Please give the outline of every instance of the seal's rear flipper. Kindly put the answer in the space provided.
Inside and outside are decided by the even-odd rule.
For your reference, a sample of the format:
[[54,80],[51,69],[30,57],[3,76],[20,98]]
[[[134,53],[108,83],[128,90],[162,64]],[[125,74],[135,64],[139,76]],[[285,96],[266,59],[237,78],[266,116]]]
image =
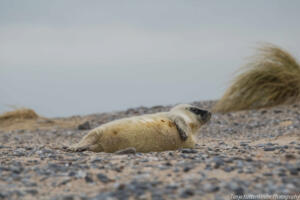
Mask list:
[[119,155],[128,154],[136,154],[136,148],[132,147],[127,148],[123,149],[122,149],[118,151],[114,152],[114,153]]
[[94,146],[92,145],[79,146],[77,143],[76,145],[68,146],[63,146],[62,149],[68,152],[81,152],[90,150],[90,147],[88,146]]

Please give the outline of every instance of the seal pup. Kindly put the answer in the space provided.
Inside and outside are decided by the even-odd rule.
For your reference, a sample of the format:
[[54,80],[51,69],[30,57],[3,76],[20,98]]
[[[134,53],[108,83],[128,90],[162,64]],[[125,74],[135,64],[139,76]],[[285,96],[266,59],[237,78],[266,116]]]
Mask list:
[[108,152],[112,153],[117,151],[131,147],[135,148],[137,152],[151,152],[171,150],[175,150],[181,148],[194,148],[196,141],[196,134],[202,125],[209,121],[211,117],[211,113],[205,110],[202,110],[198,107],[186,104],[180,104],[171,109],[169,112],[162,112],[120,119],[102,125],[92,130],[82,138],[80,142],[68,148],[69,150],[77,152],[81,151]]

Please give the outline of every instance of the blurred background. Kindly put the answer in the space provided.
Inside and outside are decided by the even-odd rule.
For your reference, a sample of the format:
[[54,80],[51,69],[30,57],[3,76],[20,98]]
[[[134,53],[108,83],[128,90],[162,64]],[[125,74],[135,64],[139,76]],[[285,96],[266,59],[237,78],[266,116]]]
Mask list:
[[11,106],[32,108],[41,115],[48,117],[79,115],[126,109],[130,107],[163,105],[204,100],[212,100],[220,98],[230,82],[238,68],[247,62],[247,57],[252,56],[260,42],[269,42],[280,46],[300,60],[300,1],[255,0],[249,1],[230,0],[224,1],[179,1],[174,0],[154,1],[106,1],[54,0],[48,1],[28,0],[24,1],[0,0],[0,112],[11,110]]

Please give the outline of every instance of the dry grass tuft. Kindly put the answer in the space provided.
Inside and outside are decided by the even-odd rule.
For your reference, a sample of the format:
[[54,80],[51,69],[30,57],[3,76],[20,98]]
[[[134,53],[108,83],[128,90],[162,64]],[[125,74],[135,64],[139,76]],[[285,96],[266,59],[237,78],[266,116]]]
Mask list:
[[34,110],[25,108],[20,108],[22,109],[18,109],[8,112],[4,113],[1,115],[0,116],[0,122],[6,121],[9,120],[11,121],[16,120],[36,119],[39,117]]
[[26,108],[20,108],[22,109],[18,109],[8,112],[4,113],[0,115],[0,131],[26,130],[34,130],[38,129],[43,130],[55,129],[64,128],[75,128],[85,119],[81,119],[81,117],[59,118],[54,118],[52,119],[43,117],[38,115],[34,110]]
[[294,103],[300,99],[300,66],[296,61],[289,53],[274,45],[266,44],[259,48],[259,53],[253,57],[253,60],[246,65],[242,70],[242,71],[233,81],[233,83],[230,88],[226,91],[224,95],[216,104],[213,109],[216,112],[226,112],[251,109],[256,109],[264,107],[269,107],[281,104]]

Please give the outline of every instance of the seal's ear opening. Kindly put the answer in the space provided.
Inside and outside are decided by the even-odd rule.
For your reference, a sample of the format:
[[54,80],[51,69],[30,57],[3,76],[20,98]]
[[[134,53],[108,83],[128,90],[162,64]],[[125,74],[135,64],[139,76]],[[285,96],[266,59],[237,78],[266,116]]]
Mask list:
[[206,121],[210,120],[211,116],[211,113],[209,111],[200,109],[196,107],[189,107],[188,110],[198,116],[201,116],[201,118],[204,122],[208,122]]

